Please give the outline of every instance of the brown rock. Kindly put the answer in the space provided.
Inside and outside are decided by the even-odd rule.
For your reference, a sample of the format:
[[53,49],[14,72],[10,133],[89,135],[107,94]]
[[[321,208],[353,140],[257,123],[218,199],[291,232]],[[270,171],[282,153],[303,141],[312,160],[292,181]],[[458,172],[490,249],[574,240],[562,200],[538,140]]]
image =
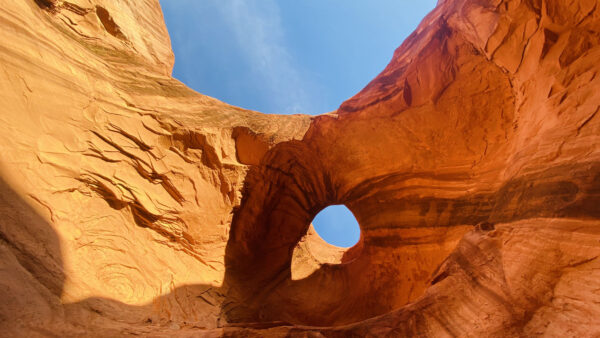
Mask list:
[[[196,336],[528,336],[600,336],[600,170],[600,8],[595,1],[444,0],[397,50],[387,69],[335,112],[315,117],[266,115],[237,108],[194,92],[170,77],[173,57],[158,1],[30,0],[5,3],[0,12],[0,104],[4,112],[0,115],[0,327],[7,336]],[[345,203],[357,217],[362,231],[360,243],[346,252],[324,244],[310,229],[310,221],[325,205]]]

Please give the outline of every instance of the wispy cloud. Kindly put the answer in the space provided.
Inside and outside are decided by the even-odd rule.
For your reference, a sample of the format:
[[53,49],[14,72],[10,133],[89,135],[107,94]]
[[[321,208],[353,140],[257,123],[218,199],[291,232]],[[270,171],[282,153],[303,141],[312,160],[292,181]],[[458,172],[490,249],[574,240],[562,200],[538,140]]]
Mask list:
[[264,81],[265,87],[275,106],[284,110],[279,113],[314,113],[307,110],[311,105],[310,84],[302,75],[302,71],[298,67],[286,44],[279,6],[275,0],[214,0],[223,18],[228,24],[234,34],[242,54],[240,56],[251,67],[252,71]]

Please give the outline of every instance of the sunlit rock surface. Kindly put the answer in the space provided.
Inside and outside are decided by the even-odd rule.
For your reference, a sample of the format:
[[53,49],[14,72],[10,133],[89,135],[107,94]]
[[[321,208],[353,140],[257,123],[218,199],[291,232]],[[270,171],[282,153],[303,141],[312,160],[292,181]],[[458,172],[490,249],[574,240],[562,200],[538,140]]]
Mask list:
[[[480,0],[443,0],[396,52],[386,70],[335,112],[317,117],[265,115],[231,106],[194,92],[170,77],[174,58],[157,0],[7,0],[0,10],[0,284],[0,328],[6,336],[340,336],[495,336],[600,336],[600,63],[600,8],[596,0]],[[361,239],[355,247],[342,251],[317,241],[309,225],[317,211],[330,204],[347,204],[361,225]]]

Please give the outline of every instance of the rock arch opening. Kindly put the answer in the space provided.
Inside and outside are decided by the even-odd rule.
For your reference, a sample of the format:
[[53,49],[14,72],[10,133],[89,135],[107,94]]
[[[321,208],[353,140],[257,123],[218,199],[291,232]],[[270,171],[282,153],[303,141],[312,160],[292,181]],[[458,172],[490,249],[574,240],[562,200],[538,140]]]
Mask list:
[[[408,178],[404,175],[366,180],[353,180],[345,166],[350,164],[344,160],[355,147],[337,148],[335,153],[327,150],[333,143],[328,139],[336,134],[338,120],[325,117],[317,119],[303,141],[292,141],[280,144],[266,152],[258,165],[251,168],[244,184],[245,196],[233,217],[231,231],[226,250],[226,272],[223,284],[227,290],[227,304],[221,310],[229,323],[283,322],[295,324],[320,326],[349,324],[385,313],[414,301],[424,293],[432,275],[456,245],[460,237],[473,226],[450,227],[434,223],[439,217],[413,212],[422,205],[409,204],[403,196],[390,195],[390,186],[405,185]],[[319,237],[311,223],[324,207],[343,204],[351,210],[360,225],[360,237],[357,244],[349,249],[331,246]],[[438,210],[436,201],[428,201],[427,210]],[[327,262],[326,257],[339,258]],[[421,223],[426,226],[414,226]]]
[[333,265],[346,264],[352,261],[358,257],[362,251],[361,234],[360,226],[352,211],[344,205],[332,205],[323,209],[315,216],[306,233],[298,243],[294,249],[292,256],[291,267],[291,280],[298,280],[307,278],[317,270],[327,265]]
[[322,239],[327,243],[342,248],[349,248],[357,244],[360,238],[360,227],[352,211],[345,206],[346,205],[332,205],[325,208],[316,215],[312,222],[314,229],[321,239]]

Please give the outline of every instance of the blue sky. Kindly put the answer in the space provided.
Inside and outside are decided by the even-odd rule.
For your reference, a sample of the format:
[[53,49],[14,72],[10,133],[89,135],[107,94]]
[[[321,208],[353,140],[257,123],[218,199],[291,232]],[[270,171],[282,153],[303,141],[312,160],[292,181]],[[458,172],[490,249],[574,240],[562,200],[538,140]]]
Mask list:
[[[342,102],[357,93],[387,65],[394,51],[415,28],[425,15],[435,7],[435,0],[179,0],[160,0],[175,55],[174,76],[194,90],[237,106],[266,113],[283,114],[320,114],[336,110]],[[356,237],[356,233],[348,231],[327,239],[332,244],[347,243],[347,239]],[[316,228],[321,236],[322,229]]]
[[312,223],[319,236],[329,243],[342,247],[350,247],[357,243],[360,237],[360,230],[358,222],[351,211],[345,205],[333,205],[324,209],[316,215]]

